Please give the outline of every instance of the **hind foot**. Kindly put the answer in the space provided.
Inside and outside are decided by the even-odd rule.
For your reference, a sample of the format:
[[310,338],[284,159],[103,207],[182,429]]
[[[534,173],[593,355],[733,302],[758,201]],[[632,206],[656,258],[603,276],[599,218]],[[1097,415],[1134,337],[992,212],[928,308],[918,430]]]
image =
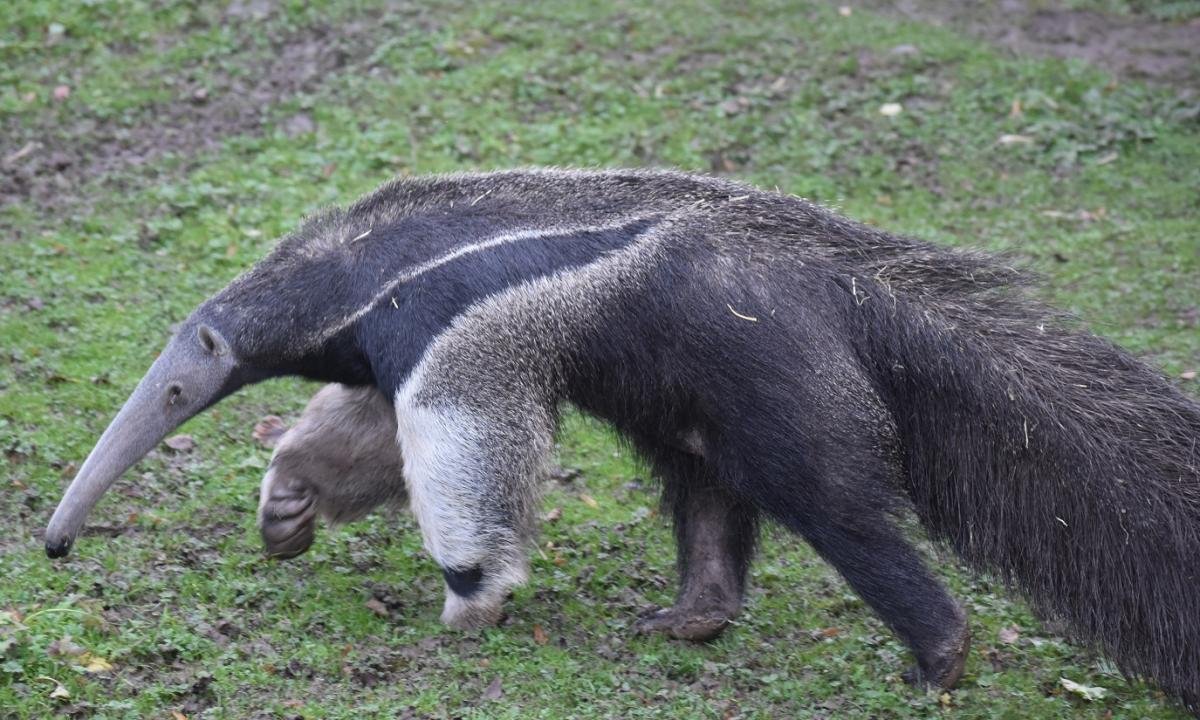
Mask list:
[[912,667],[903,674],[904,680],[910,684],[919,687],[923,686],[936,689],[950,689],[958,682],[963,673],[970,645],[971,635],[969,628],[964,622],[960,630],[937,651],[923,658],[918,655],[918,664]]
[[635,623],[634,630],[639,634],[663,633],[672,638],[697,642],[709,641],[719,636],[732,621],[732,613],[716,610],[701,612],[688,608],[671,607],[661,609],[650,615],[641,618]]
[[663,633],[673,638],[699,642],[711,640],[719,636],[737,615],[740,609],[740,601],[735,599],[738,595],[734,590],[717,583],[710,583],[700,592],[685,592],[673,607],[661,609],[638,620],[634,626],[635,632],[640,634]]

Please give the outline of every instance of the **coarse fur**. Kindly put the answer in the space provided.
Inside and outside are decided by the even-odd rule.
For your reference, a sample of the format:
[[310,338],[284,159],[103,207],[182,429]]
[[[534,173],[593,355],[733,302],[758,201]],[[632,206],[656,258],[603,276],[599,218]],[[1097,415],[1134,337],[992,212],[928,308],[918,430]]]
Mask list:
[[396,442],[396,420],[390,401],[371,386],[350,387],[331,383],[312,397],[299,421],[288,432],[281,432],[260,489],[259,524],[268,554],[281,558],[293,557],[307,550],[314,538],[317,517],[337,524],[359,519],[380,504],[402,506],[408,501],[403,478],[403,463]]
[[[396,415],[386,397],[371,386],[350,387],[332,383],[320,389],[309,402],[295,425],[289,429],[276,417],[262,428],[263,437],[276,448],[260,489],[259,524],[268,555],[284,560],[305,552],[314,541],[318,517],[335,524],[353,521],[382,503],[398,507],[408,503],[398,445]],[[717,637],[739,612],[755,532],[753,511],[714,487],[704,485],[700,440],[681,437],[670,468],[661,468],[659,473],[680,478],[670,485],[688,497],[671,500],[680,551],[680,593],[674,606],[638,620],[638,632],[662,632],[680,639],[702,641]]]
[[[448,574],[446,622],[469,626],[495,619],[507,591],[526,575],[525,551],[561,405],[568,402],[613,424],[656,467],[677,517],[694,517],[687,503],[721,502],[732,509],[712,545],[725,553],[707,574],[740,591],[760,514],[802,535],[914,651],[921,680],[948,686],[960,674],[968,636],[966,617],[892,521],[893,512],[911,506],[933,537],[945,540],[975,567],[997,573],[1029,596],[1041,613],[1066,620],[1078,640],[1106,652],[1128,673],[1149,676],[1196,711],[1200,696],[1200,405],[1133,357],[1030,298],[1023,273],[997,258],[896,236],[855,223],[802,200],[722,180],[671,172],[526,170],[394,181],[346,209],[323,212],[281,242],[269,257],[199,308],[186,326],[214,327],[253,379],[289,373],[380,390],[393,401],[406,488],[428,550]],[[680,439],[699,451],[680,456]]]

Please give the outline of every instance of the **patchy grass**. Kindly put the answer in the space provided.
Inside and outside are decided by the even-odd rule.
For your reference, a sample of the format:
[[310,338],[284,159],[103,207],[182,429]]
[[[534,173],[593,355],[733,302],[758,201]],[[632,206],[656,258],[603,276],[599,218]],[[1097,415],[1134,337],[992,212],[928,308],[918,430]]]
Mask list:
[[[768,529],[743,618],[719,641],[703,647],[631,634],[637,613],[672,599],[674,552],[650,480],[603,427],[571,415],[561,437],[561,462],[581,473],[550,488],[545,502],[563,515],[545,526],[531,584],[516,594],[503,626],[473,634],[440,627],[441,581],[408,518],[378,516],[322,535],[310,553],[288,564],[262,560],[252,520],[257,483],[269,455],[249,442],[250,427],[264,413],[296,414],[313,387],[292,380],[250,389],[188,425],[198,447],[188,453],[155,452],[112,490],[68,562],[48,563],[37,538],[65,482],[169,334],[170,325],[257,258],[308,209],[353,198],[394,174],[522,165],[668,165],[728,174],[812,198],[889,229],[1021,254],[1046,275],[1049,296],[1175,376],[1200,369],[1200,138],[1194,97],[1115,79],[1080,62],[1012,57],[946,30],[813,3],[758,1],[721,12],[696,4],[470,3],[364,8],[358,3],[240,2],[232,8],[180,2],[35,2],[7,6],[0,52],[0,194],[0,445],[6,465],[0,502],[0,716],[187,717],[743,717],[1182,718],[1155,690],[1119,679],[1109,664],[1065,642],[993,581],[964,573],[936,547],[929,556],[970,611],[976,640],[961,687],[942,696],[913,691],[899,680],[907,652],[830,570],[796,539]],[[1060,677],[1110,691],[1089,703],[1062,690]],[[281,56],[316,67],[299,74]],[[878,112],[885,102],[903,107],[891,118]]]

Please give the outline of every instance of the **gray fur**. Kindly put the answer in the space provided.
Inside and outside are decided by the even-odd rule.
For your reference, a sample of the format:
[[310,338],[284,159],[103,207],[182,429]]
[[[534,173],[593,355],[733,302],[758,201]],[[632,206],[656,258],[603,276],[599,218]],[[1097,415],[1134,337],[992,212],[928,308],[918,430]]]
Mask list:
[[[728,561],[700,562],[695,575],[739,596],[760,512],[783,523],[814,545],[915,652],[921,678],[944,686],[958,678],[968,637],[964,613],[890,520],[897,507],[910,506],[933,535],[948,542],[968,561],[1022,587],[1045,614],[1069,618],[1079,638],[1108,652],[1126,672],[1148,674],[1195,709],[1200,703],[1200,560],[1200,470],[1195,463],[1200,405],[1137,360],[1029,297],[1024,275],[1002,259],[939,247],[863,226],[802,200],[726,181],[671,172],[525,170],[393,181],[348,208],[321,212],[279,243],[270,256],[199,307],[103,439],[77,477],[48,535],[47,553],[64,555],[90,505],[154,436],[245,384],[284,374],[377,388],[393,408],[405,486],[427,547],[447,577],[446,621],[461,628],[495,621],[507,591],[527,575],[526,549],[562,403],[607,419],[651,461],[672,501],[681,543],[724,550]],[[305,546],[316,514],[353,515],[369,505],[365,495],[323,486],[304,463],[306,430],[280,455],[264,493],[264,536],[286,554]],[[146,411],[178,367],[203,380],[198,401],[160,416]],[[214,327],[227,342],[228,356],[196,349],[196,328]],[[736,603],[708,600],[685,583],[680,605],[735,611]],[[730,508],[724,519],[687,510],[711,502]],[[152,416],[153,432],[131,433],[122,423]],[[379,460],[378,446],[359,451],[392,474],[396,457]]]
[[322,388],[312,398],[294,427],[284,433],[275,449],[260,490],[259,523],[268,554],[286,559],[306,551],[313,540],[317,517],[333,523],[344,523],[360,518],[381,504],[404,505],[407,501],[401,456],[396,443],[396,421],[390,404],[374,387],[353,388],[333,383]]

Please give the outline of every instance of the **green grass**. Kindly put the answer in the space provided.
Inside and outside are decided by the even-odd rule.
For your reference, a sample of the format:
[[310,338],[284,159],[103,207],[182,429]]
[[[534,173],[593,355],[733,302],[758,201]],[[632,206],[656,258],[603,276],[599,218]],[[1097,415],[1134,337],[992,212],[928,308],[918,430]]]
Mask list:
[[[279,38],[312,38],[311,28],[327,22],[351,60],[261,107],[263,123],[237,125],[215,147],[164,152],[145,164],[77,178],[52,206],[21,202],[0,211],[0,446],[6,463],[0,502],[0,716],[37,718],[59,711],[99,717],[395,717],[745,717],[1182,718],[1155,690],[1122,680],[1107,662],[1063,641],[993,581],[964,573],[935,547],[929,555],[970,613],[976,643],[960,688],[941,696],[911,690],[898,677],[910,659],[895,638],[802,543],[774,529],[767,531],[743,617],[721,640],[700,647],[631,633],[638,611],[672,599],[674,550],[645,472],[603,427],[571,415],[561,436],[561,462],[583,472],[546,496],[563,517],[544,526],[530,584],[517,593],[503,626],[472,634],[440,627],[441,582],[408,517],[381,516],[322,534],[312,552],[290,563],[265,562],[253,524],[257,482],[269,456],[248,438],[261,414],[296,414],[313,387],[291,380],[250,389],[184,427],[198,442],[191,454],[154,453],[121,481],[90,520],[117,535],[82,537],[68,562],[48,563],[34,532],[44,526],[66,480],[178,322],[317,205],[349,201],[394,174],[527,165],[666,165],[728,174],[806,196],[883,227],[940,241],[1016,252],[1045,274],[1050,298],[1174,375],[1200,368],[1200,129],[1190,108],[1168,91],[1117,81],[1081,63],[1011,57],[931,25],[900,24],[860,12],[844,18],[822,3],[758,2],[719,10],[703,4],[462,3],[378,12],[344,0],[310,8],[299,2],[276,3],[262,26],[224,20],[220,5],[180,2],[38,2],[0,9],[0,118],[17,147],[45,135],[85,145],[80,119],[119,131],[142,132],[201,85],[225,101],[283,51]],[[1108,689],[1106,698],[1089,703],[1062,690],[1060,677]],[[58,652],[65,638],[113,666],[90,674],[84,658]],[[311,118],[315,131],[289,135],[283,124],[299,113]],[[385,619],[365,606],[374,596],[391,608]],[[50,97],[58,83],[74,88],[66,101]],[[904,107],[894,118],[879,113],[890,101]],[[998,638],[1010,626],[1020,631],[1013,644]],[[482,698],[497,679],[501,698]]]

